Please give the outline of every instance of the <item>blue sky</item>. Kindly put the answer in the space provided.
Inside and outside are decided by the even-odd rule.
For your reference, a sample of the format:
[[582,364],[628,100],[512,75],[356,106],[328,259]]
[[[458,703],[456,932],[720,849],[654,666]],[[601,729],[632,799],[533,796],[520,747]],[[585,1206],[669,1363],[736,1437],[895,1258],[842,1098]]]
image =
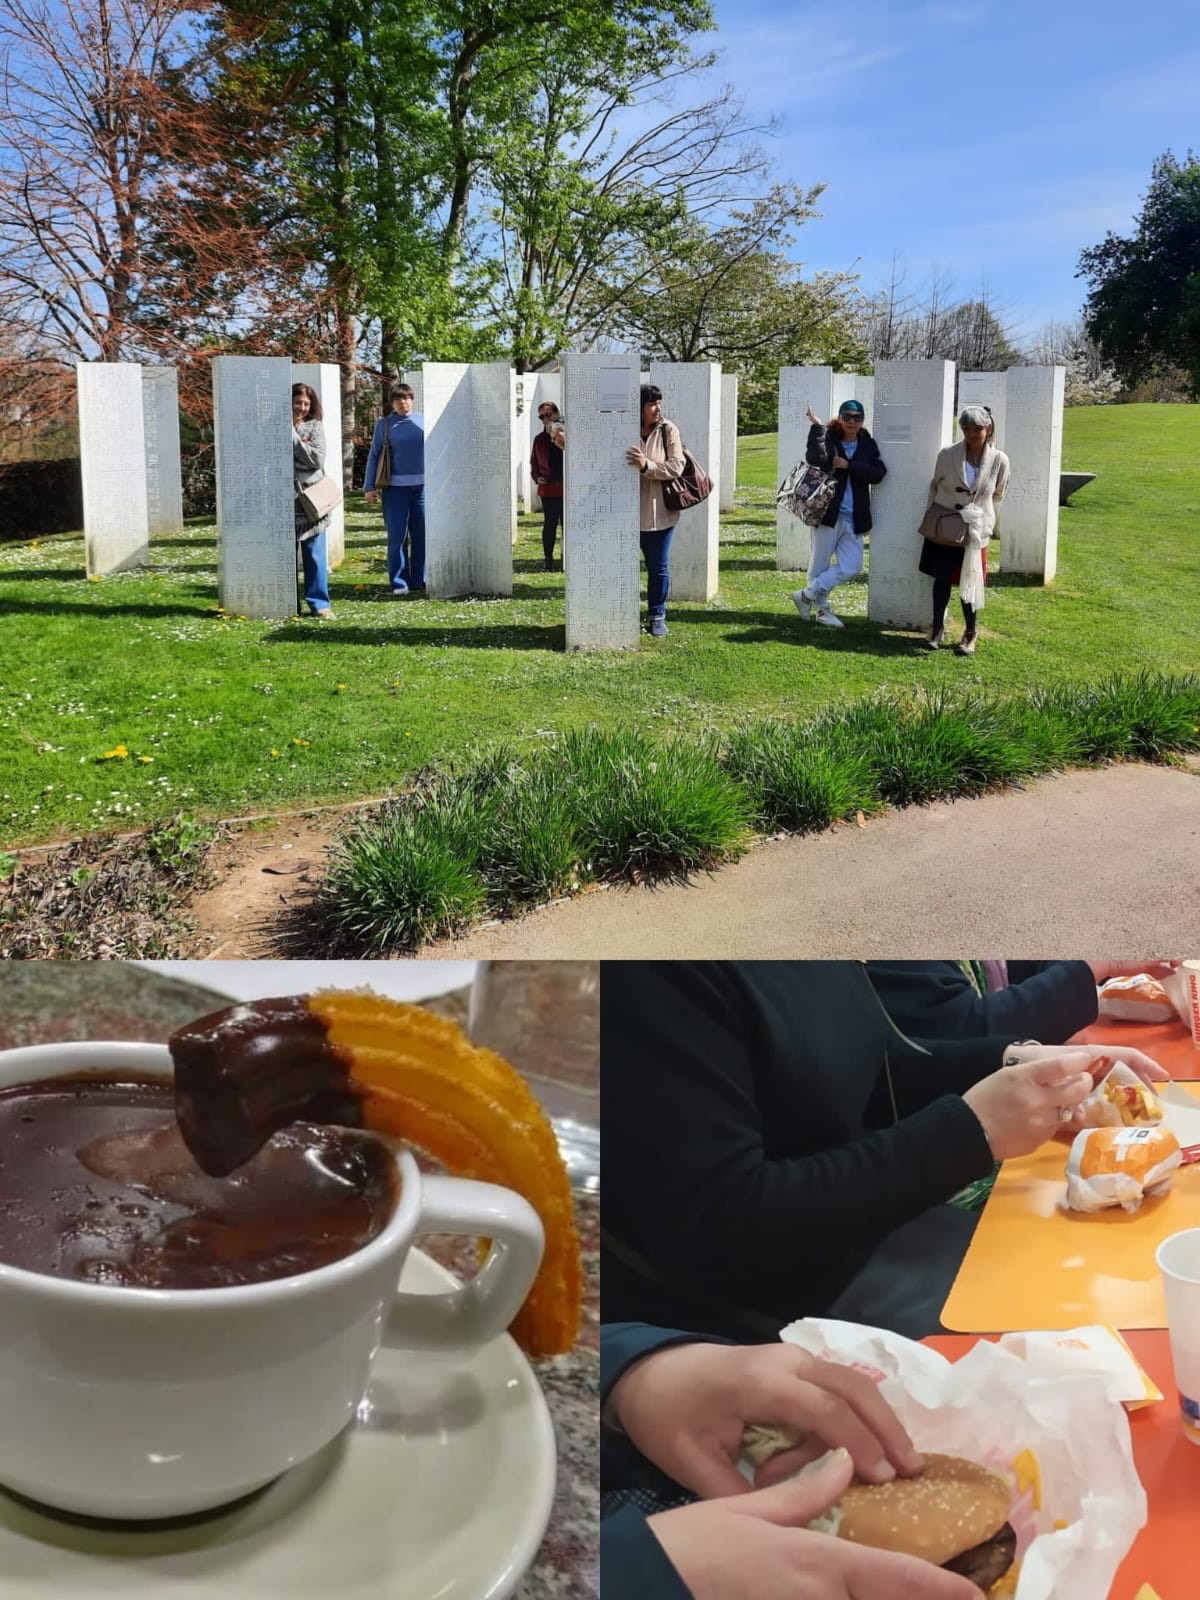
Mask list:
[[814,268],[859,270],[864,290],[879,287],[896,251],[914,289],[936,271],[952,278],[955,297],[968,297],[983,280],[1018,332],[1030,336],[1046,321],[1076,316],[1086,287],[1074,277],[1079,251],[1112,231],[1129,232],[1156,155],[1200,146],[1200,7],[1192,0],[1151,7],[1111,0],[1013,0],[951,5],[942,0],[858,0],[852,5],[818,7],[809,0],[713,0],[719,32],[695,41],[721,52],[715,77],[732,85],[755,115],[778,114],[781,134],[765,143],[776,179],[825,184],[821,218],[800,229],[795,254]]

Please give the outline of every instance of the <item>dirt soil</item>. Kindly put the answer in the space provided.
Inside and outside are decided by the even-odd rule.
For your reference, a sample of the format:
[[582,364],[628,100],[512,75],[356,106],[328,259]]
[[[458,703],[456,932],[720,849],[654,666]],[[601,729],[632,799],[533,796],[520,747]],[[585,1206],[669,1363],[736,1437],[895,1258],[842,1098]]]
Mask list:
[[226,835],[213,848],[209,863],[219,879],[215,886],[198,897],[188,909],[196,925],[187,954],[201,959],[259,959],[278,954],[271,932],[278,913],[311,897],[313,885],[320,878],[327,849],[340,823],[342,814],[330,810],[317,816],[289,817],[226,825]]

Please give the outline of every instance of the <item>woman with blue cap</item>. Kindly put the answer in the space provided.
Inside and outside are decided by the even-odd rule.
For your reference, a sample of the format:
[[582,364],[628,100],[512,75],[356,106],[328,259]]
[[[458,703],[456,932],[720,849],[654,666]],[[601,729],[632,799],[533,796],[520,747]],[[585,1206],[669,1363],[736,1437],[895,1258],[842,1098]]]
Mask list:
[[807,586],[791,595],[802,619],[837,628],[845,626],[829,605],[832,589],[862,572],[865,536],[872,526],[870,488],[887,474],[875,441],[866,429],[864,408],[858,400],[843,401],[836,419],[826,427],[808,405],[807,416],[811,424],[805,461],[833,475],[839,485],[819,527],[814,528]]

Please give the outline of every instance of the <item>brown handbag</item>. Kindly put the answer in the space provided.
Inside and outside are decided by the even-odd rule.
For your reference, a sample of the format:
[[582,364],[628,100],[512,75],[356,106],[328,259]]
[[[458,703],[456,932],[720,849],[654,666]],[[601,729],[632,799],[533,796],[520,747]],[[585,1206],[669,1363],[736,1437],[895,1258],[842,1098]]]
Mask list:
[[383,427],[383,438],[378,458],[373,488],[379,490],[390,486],[391,472],[391,456],[390,443],[387,432],[387,419],[382,419]]
[[954,548],[964,548],[968,541],[968,532],[966,524],[957,510],[933,502],[927,509],[918,530],[924,539],[934,544]]

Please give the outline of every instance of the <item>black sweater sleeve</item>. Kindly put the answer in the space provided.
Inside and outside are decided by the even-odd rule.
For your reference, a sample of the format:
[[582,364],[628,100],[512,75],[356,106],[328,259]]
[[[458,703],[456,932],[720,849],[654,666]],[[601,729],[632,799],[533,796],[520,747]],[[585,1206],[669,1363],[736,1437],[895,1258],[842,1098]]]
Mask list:
[[[957,1093],[937,1093],[949,1081],[974,1080],[999,1065],[1003,1042],[993,1039],[907,1060],[899,1038],[893,1077],[902,1120],[807,1154],[783,1157],[769,1153],[758,1078],[765,1067],[753,1040],[761,1025],[752,988],[733,963],[623,963],[619,982],[605,982],[602,1001],[606,1210],[612,1202],[612,1227],[652,1261],[670,1264],[675,1279],[703,1284],[713,1296],[745,1296],[752,1305],[786,1293],[799,1271],[819,1271],[833,1256],[866,1252],[888,1232],[992,1170],[993,1159],[980,1123]],[[847,1016],[838,1049],[847,1071],[883,1076],[878,1030],[866,1042],[854,1016]],[[804,1075],[803,1005],[820,1003],[820,991],[797,1001],[794,1057],[781,1071]]]
[[957,963],[946,961],[869,961],[868,974],[887,1011],[899,1028],[933,1038],[951,1040],[958,1036],[994,1034],[1014,1039],[1032,1038],[1047,1044],[1060,1044],[1096,1019],[1098,1007],[1096,986],[1090,967],[1083,960],[1010,965],[1010,987],[981,996]]
[[831,470],[832,454],[826,429],[823,424],[812,424],[809,431],[805,458],[807,463],[827,471]]

